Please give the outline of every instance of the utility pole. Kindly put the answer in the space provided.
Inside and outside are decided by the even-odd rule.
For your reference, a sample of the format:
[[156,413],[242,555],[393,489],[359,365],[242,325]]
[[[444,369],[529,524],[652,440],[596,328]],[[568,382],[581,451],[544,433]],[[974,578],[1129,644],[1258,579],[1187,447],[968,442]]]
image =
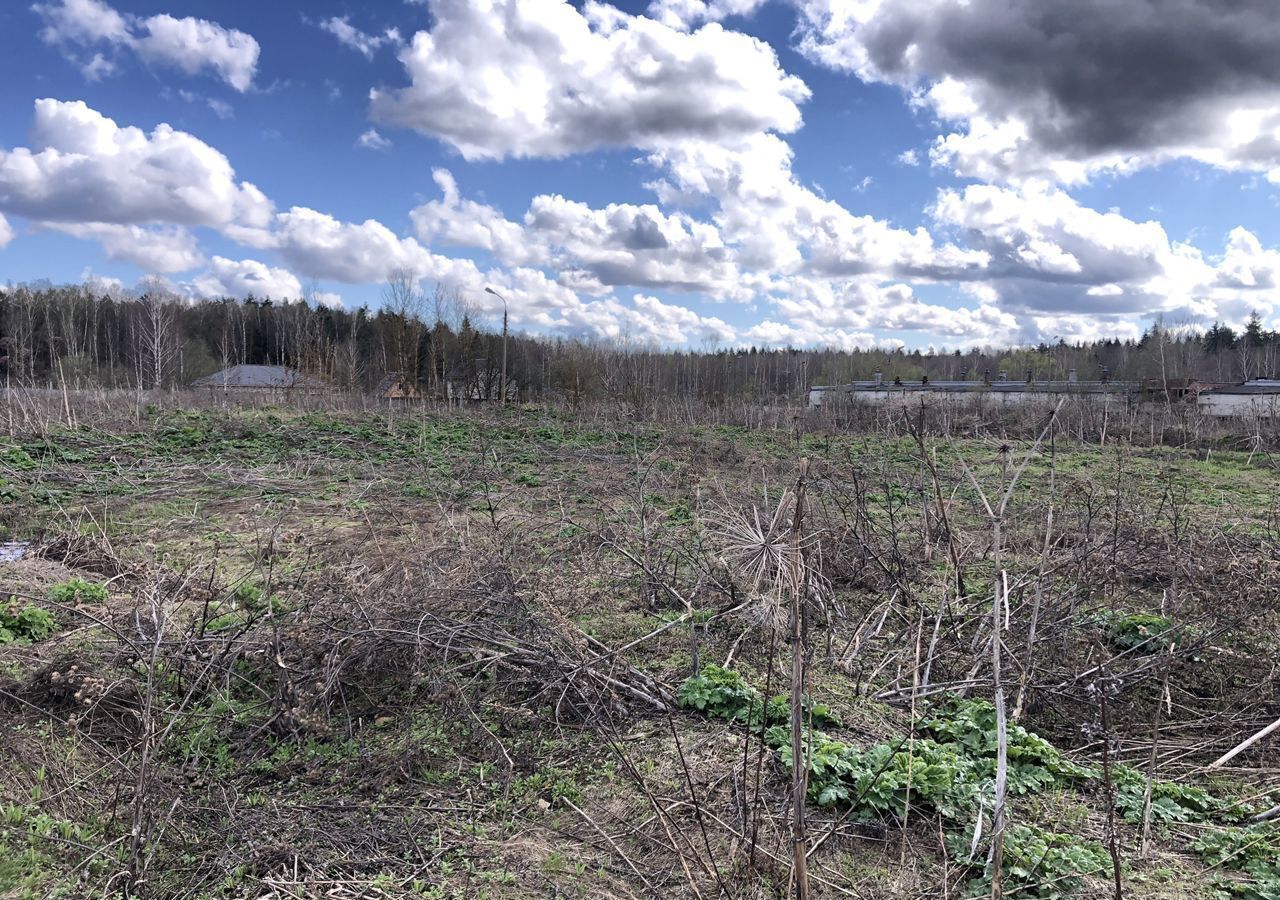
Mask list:
[[507,378],[507,349],[508,327],[508,310],[506,298],[491,287],[486,286],[485,291],[499,298],[503,303],[504,310],[503,317],[501,378],[500,389],[501,405],[505,407],[507,400],[508,385]]

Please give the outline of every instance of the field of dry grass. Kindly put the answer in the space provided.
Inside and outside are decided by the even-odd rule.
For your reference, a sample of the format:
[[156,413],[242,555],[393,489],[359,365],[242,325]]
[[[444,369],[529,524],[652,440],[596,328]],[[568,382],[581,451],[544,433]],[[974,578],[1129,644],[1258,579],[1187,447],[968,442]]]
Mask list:
[[[0,542],[22,542],[22,558],[0,564],[0,715],[0,896],[285,897],[780,897],[794,895],[791,749],[784,731],[791,665],[788,595],[803,609],[805,836],[811,896],[880,898],[991,895],[994,806],[1004,820],[999,882],[1008,897],[1106,896],[1147,897],[1280,896],[1280,830],[1251,822],[1280,802],[1280,742],[1265,737],[1217,769],[1206,766],[1280,715],[1276,662],[1280,628],[1280,477],[1270,454],[1086,444],[1046,426],[1042,442],[990,428],[952,439],[920,426],[853,432],[616,422],[536,409],[447,412],[406,409],[375,411],[136,409],[74,425],[15,426],[0,442]],[[999,741],[992,720],[997,673],[1009,720]],[[808,460],[800,534],[793,529],[803,460]]]

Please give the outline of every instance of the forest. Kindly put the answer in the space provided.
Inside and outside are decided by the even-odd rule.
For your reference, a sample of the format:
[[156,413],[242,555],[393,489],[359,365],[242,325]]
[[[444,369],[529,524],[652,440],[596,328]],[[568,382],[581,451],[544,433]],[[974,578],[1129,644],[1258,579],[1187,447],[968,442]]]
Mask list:
[[[357,392],[372,388],[390,371],[405,373],[427,396],[440,395],[448,372],[465,361],[483,359],[495,364],[502,354],[501,320],[486,316],[441,286],[423,292],[410,277],[393,275],[386,284],[380,308],[347,310],[300,300],[243,299],[183,300],[155,284],[132,295],[93,286],[15,286],[0,288],[0,373],[8,384],[31,386],[105,387],[144,390],[179,388],[220,369],[240,363],[285,365],[327,380],[337,390]],[[525,398],[556,397],[574,402],[609,400],[639,405],[665,398],[714,403],[741,400],[764,403],[799,395],[808,385],[842,383],[882,373],[888,378],[946,380],[1007,372],[1010,378],[1064,379],[1073,368],[1084,381],[1106,374],[1115,379],[1192,378],[1213,382],[1237,382],[1280,373],[1280,335],[1266,329],[1255,313],[1240,331],[1216,322],[1204,331],[1151,326],[1140,340],[1060,341],[1016,348],[988,346],[942,352],[897,348],[833,349],[755,347],[666,349],[625,338],[568,338],[512,332],[508,340],[509,369]]]

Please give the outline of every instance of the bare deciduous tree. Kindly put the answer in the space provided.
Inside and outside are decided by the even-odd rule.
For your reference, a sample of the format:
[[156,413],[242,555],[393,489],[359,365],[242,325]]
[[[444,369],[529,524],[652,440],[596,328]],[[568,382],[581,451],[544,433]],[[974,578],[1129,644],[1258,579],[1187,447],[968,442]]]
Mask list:
[[388,274],[382,293],[384,312],[392,318],[389,327],[390,346],[388,355],[395,370],[400,372],[413,384],[417,384],[419,372],[418,364],[420,344],[424,330],[423,319],[426,309],[426,298],[419,286],[419,278],[410,268],[397,268]]
[[136,370],[139,377],[139,387],[147,386],[153,389],[162,389],[167,382],[180,351],[177,329],[177,299],[159,279],[150,279],[139,301],[138,313],[133,323],[133,332]]

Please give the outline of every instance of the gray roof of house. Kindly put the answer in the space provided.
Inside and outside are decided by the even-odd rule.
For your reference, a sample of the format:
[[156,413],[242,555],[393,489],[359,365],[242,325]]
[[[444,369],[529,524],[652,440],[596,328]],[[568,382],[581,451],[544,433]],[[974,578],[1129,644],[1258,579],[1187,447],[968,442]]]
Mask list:
[[1211,389],[1205,393],[1222,394],[1275,395],[1280,395],[1280,379],[1271,379],[1259,378],[1237,385],[1229,385]]
[[326,386],[323,381],[282,366],[248,365],[236,365],[192,382],[193,386],[268,388],[320,387]]
[[895,384],[891,379],[880,382],[870,381],[860,381],[844,385],[814,386],[810,390],[820,391],[897,392],[924,391],[937,392],[984,392],[1007,393],[1034,392],[1057,393],[1120,393],[1139,389],[1137,384],[1118,381],[1015,381],[1011,380],[986,382],[982,381],[932,381],[925,383],[917,381]]

